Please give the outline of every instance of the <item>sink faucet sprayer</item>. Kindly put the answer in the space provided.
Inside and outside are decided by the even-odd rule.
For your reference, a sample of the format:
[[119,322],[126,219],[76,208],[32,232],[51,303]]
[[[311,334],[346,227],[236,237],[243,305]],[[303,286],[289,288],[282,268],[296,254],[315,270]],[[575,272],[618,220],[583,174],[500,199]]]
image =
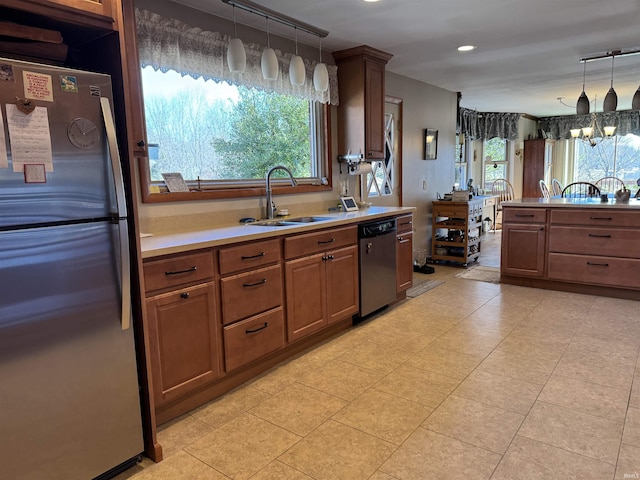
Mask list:
[[297,183],[292,174],[290,170],[286,167],[282,165],[276,165],[269,169],[266,175],[266,217],[273,220],[276,207],[272,200],[271,179],[272,173],[276,170],[282,170],[286,172],[289,176],[291,181],[291,186],[296,186]]

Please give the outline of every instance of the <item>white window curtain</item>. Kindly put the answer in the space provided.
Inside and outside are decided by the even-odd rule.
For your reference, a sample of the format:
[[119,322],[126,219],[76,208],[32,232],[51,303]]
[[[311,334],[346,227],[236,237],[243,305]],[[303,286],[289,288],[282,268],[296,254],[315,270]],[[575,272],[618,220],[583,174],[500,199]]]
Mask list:
[[261,57],[264,46],[250,43],[244,45],[247,59],[246,70],[240,74],[232,74],[229,70],[226,59],[227,48],[230,36],[191,27],[175,19],[167,19],[150,11],[136,9],[136,16],[139,56],[142,67],[150,66],[161,71],[175,70],[184,76],[225,81],[229,83],[253,87],[263,91],[291,95],[322,103],[338,104],[337,66],[327,65],[329,76],[329,89],[324,92],[317,92],[313,85],[313,70],[318,62],[304,59],[307,80],[303,86],[292,85],[289,79],[289,64],[294,53],[283,53],[276,49],[280,71],[277,80],[272,81],[263,79],[261,68]]

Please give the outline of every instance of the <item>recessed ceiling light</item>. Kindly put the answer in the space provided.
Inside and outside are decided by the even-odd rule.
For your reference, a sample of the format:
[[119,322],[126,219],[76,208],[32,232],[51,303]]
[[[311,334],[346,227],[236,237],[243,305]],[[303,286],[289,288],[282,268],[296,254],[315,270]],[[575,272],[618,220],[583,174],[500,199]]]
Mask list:
[[461,52],[467,52],[476,49],[476,46],[470,45],[462,45],[464,46],[459,46],[457,50]]
[[379,1],[380,0],[364,0],[365,2],[369,2],[371,3]]

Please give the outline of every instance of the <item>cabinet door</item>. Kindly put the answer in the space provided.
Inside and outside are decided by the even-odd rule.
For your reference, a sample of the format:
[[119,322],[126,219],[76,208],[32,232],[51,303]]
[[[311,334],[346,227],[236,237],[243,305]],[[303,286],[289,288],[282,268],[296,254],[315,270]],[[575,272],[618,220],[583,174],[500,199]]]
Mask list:
[[156,401],[156,406],[185,394],[192,390],[217,378],[220,374],[217,329],[215,318],[215,298],[213,282],[149,298],[147,301],[153,377]]
[[358,267],[358,253],[357,246],[353,246],[331,251],[325,256],[326,260],[326,277],[328,320],[329,323],[341,320],[350,315],[356,314],[359,308]]
[[399,294],[403,292],[412,286],[413,274],[413,250],[412,246],[413,236],[413,232],[397,235],[396,249],[397,267],[397,274],[396,278],[397,292]]
[[384,159],[384,94],[385,65],[378,62],[367,60],[365,62],[365,150],[367,159]]
[[320,329],[327,325],[326,278],[326,271],[323,253],[286,262],[285,271],[288,339],[290,342]]
[[504,224],[502,234],[501,261],[501,273],[509,275],[525,276],[530,277],[542,277],[544,273],[545,249],[545,229],[544,225],[538,224]]
[[48,3],[52,3],[70,7],[86,12],[106,16],[110,16],[112,13],[112,0],[47,0]]

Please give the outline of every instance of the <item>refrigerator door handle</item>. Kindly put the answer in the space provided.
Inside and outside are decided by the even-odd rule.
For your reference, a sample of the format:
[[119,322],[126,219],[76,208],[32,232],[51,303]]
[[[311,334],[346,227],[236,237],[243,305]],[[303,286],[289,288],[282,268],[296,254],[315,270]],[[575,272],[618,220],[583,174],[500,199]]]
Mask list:
[[127,217],[127,211],[124,184],[119,151],[117,141],[115,126],[110,104],[109,99],[101,96],[100,100],[103,117],[105,123],[106,133],[108,143],[113,175],[115,186],[115,191],[117,206],[117,214],[119,218]]
[[131,269],[128,242],[129,237],[127,219],[120,219],[118,222],[119,238],[120,268],[121,278],[120,282],[121,292],[121,324],[122,330],[126,330],[130,328],[131,324],[131,295],[130,272]]
[[101,97],[100,101],[106,132],[113,175],[117,207],[119,238],[120,274],[121,304],[121,325],[123,330],[129,329],[131,324],[131,298],[130,271],[131,269],[128,243],[129,235],[128,236],[127,213],[124,184],[114,121],[112,114],[109,98]]

